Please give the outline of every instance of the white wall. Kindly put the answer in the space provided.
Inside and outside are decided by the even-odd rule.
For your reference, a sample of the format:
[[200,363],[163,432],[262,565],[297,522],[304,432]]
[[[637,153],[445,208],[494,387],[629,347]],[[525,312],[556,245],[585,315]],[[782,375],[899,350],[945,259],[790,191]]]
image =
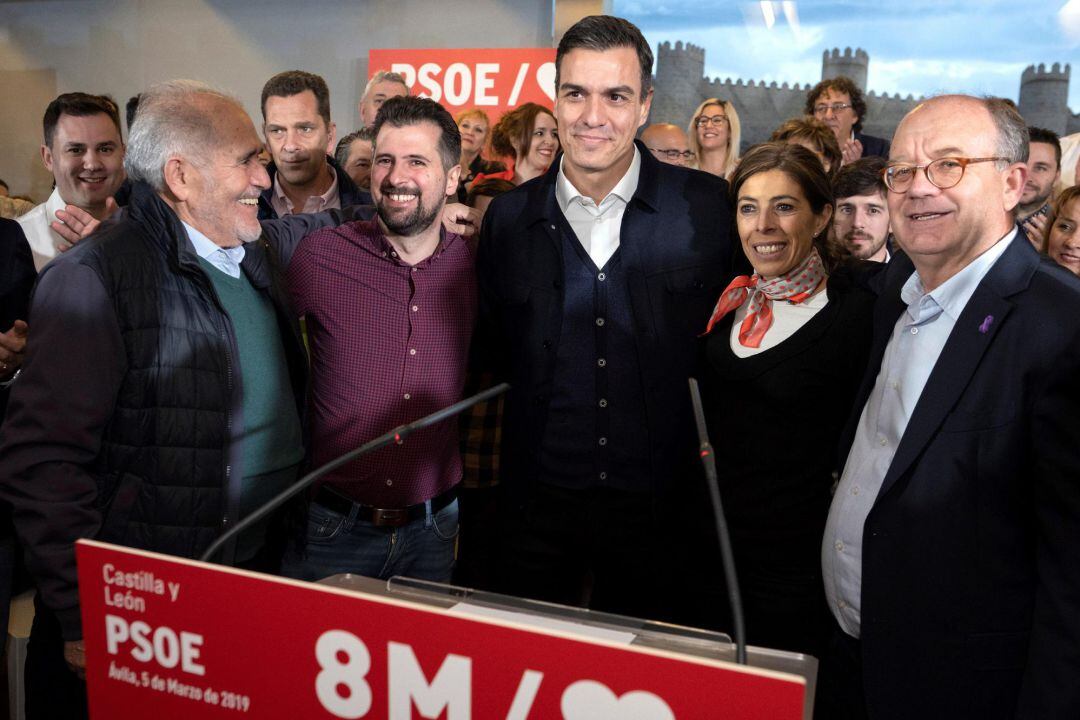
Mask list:
[[[0,0],[0,176],[10,184],[13,194],[29,194],[41,202],[49,193],[51,179],[38,162],[42,100],[70,90],[111,94],[122,107],[128,98],[155,81],[183,77],[206,81],[238,96],[258,125],[260,88],[271,75],[287,69],[302,69],[322,75],[330,86],[332,115],[341,133],[358,127],[357,103],[367,74],[367,53],[371,48],[508,47],[544,47],[552,44],[553,0],[314,0],[285,2],[281,0],[46,0],[15,2]],[[29,94],[36,96],[30,101],[19,101]],[[26,92],[30,82],[36,92]],[[30,138],[25,129],[36,129]]]

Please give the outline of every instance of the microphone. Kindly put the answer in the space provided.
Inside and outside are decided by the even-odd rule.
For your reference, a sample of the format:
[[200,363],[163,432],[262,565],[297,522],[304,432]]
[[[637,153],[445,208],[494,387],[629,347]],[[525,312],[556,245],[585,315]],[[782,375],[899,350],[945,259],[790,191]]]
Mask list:
[[509,383],[502,383],[410,423],[399,426],[357,448],[351,450],[307,474],[240,521],[217,538],[198,559],[206,563],[230,540],[262,519],[323,476],[357,458],[392,443],[400,445],[409,434],[438,423],[462,412],[479,403],[498,396],[510,389]]
[[713,507],[715,524],[720,543],[721,556],[733,622],[733,631],[736,648],[736,663],[747,664],[744,619],[742,604],[729,532],[722,505],[713,449],[709,441],[698,384],[695,378],[689,378],[689,385],[700,445],[700,457],[704,469]]

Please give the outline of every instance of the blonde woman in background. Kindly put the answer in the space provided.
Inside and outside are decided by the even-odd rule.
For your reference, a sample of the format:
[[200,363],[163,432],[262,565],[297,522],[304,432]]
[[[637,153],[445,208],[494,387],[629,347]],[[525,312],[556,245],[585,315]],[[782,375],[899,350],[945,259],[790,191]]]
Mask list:
[[688,129],[688,135],[691,149],[695,155],[692,167],[729,179],[740,159],[739,152],[741,137],[741,127],[738,115],[732,103],[716,98],[708,98],[693,113]]

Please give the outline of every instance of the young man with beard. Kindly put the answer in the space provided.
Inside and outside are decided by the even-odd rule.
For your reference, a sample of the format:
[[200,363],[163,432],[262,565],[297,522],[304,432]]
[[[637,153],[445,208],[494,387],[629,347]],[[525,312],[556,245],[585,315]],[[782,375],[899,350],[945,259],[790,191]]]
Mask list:
[[1028,163],[1028,175],[1017,211],[1018,222],[1036,249],[1042,249],[1046,234],[1050,203],[1053,197],[1053,189],[1060,177],[1062,150],[1059,136],[1052,131],[1037,127],[1029,126],[1030,144]]
[[272,183],[260,196],[260,219],[270,219],[296,213],[310,213],[359,205],[371,205],[371,197],[356,186],[349,174],[327,153],[333,144],[336,127],[331,120],[329,91],[324,79],[315,74],[295,70],[279,73],[267,81],[262,90],[261,107],[264,120],[263,133],[273,161],[266,167]]
[[[281,247],[282,258],[288,264],[287,281],[297,311],[307,319],[313,379],[309,408],[312,465],[317,467],[399,425],[413,421],[460,399],[477,304],[473,252],[463,237],[443,231],[439,221],[448,198],[455,194],[460,172],[460,134],[451,114],[429,98],[399,97],[388,99],[377,114],[371,183],[378,218],[315,232],[293,248]],[[293,545],[286,554],[284,572],[307,581],[347,572],[380,578],[402,575],[443,582],[450,580],[458,522],[457,487],[463,475],[455,422],[447,422],[411,435],[407,442],[378,450],[330,473],[312,496],[305,546]]]
[[886,163],[883,157],[866,157],[843,166],[834,182],[834,190],[836,209],[832,230],[836,238],[850,250],[856,258],[877,262],[888,262],[890,255],[888,244],[890,233],[889,211],[886,200],[887,190],[881,175]]
[[43,119],[44,140],[41,150],[43,164],[53,175],[55,187],[48,200],[17,219],[33,251],[35,266],[39,271],[57,254],[70,248],[71,244],[51,226],[57,221],[56,213],[69,205],[75,205],[100,220],[116,208],[110,201],[124,181],[124,146],[121,136],[120,123],[117,105],[108,97],[76,92],[61,94],[47,106]]

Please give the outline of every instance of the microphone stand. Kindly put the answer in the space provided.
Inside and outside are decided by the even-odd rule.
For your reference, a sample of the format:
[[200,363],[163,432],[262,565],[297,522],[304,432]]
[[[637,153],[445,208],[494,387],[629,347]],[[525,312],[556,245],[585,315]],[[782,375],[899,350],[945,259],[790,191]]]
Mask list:
[[400,445],[409,434],[448,419],[479,403],[497,396],[511,389],[508,383],[502,383],[408,424],[399,426],[359,447],[348,452],[312,471],[294,483],[218,537],[198,559],[203,562],[209,562],[225,543],[258,522],[323,476],[357,458],[392,443]]
[[698,384],[695,378],[689,378],[689,385],[700,445],[700,455],[711,497],[717,533],[720,541],[721,556],[733,622],[733,631],[736,648],[736,663],[747,664],[744,619],[742,604],[729,532],[722,505],[713,449],[709,441]]

